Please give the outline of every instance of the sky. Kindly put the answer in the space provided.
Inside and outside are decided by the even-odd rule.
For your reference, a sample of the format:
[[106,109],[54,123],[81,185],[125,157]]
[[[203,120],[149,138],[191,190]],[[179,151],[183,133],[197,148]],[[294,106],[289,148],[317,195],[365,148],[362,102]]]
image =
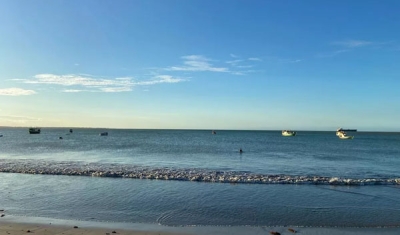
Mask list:
[[357,129],[361,131],[400,131],[400,1],[336,1],[306,0],[302,1],[232,0],[118,0],[64,0],[44,1],[0,0],[0,126],[81,127],[167,129],[312,130],[335,130],[339,127]]

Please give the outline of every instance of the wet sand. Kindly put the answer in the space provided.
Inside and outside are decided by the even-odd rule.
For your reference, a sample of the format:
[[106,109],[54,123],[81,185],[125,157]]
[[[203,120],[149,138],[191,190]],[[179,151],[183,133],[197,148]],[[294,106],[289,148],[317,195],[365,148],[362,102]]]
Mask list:
[[174,233],[151,231],[141,231],[106,228],[101,228],[72,226],[52,225],[35,224],[15,223],[8,223],[0,222],[0,235],[20,235],[24,234],[43,235],[90,235],[128,235],[162,235],[185,234],[183,233]]
[[270,232],[277,232],[280,234],[295,234],[289,228],[294,229],[296,234],[309,235],[370,235],[374,234],[387,235],[396,235],[400,234],[400,227],[388,228],[325,228],[321,227],[317,228],[303,227],[248,227],[244,226],[220,227],[207,226],[193,227],[171,227],[156,225],[139,225],[136,230],[134,227],[129,228],[115,229],[120,225],[113,223],[100,223],[98,228],[91,224],[85,226],[85,222],[81,221],[69,221],[68,224],[55,224],[51,223],[45,224],[39,223],[9,222],[0,220],[0,235],[21,235],[25,234],[44,235],[81,235],[85,234],[94,235],[166,235],[182,235],[186,234],[203,235],[207,234],[224,235],[231,234],[235,235],[244,234],[252,234],[257,235],[274,234]]

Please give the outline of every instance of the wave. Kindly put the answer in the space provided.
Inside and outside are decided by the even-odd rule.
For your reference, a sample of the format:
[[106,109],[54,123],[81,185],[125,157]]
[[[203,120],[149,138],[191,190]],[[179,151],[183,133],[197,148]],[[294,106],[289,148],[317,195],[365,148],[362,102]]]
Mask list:
[[298,184],[331,185],[353,185],[357,186],[368,185],[400,185],[400,178],[351,178],[339,177],[313,176],[280,175],[258,174],[245,171],[222,171],[203,169],[192,169],[158,168],[154,168],[132,165],[103,163],[70,162],[66,161],[64,162],[37,160],[28,160],[22,159],[16,160],[0,159],[0,172],[7,173],[39,174],[48,175],[60,175],[81,176],[102,177],[125,178],[141,179],[164,180],[189,181],[204,182],[227,183],[262,184]]

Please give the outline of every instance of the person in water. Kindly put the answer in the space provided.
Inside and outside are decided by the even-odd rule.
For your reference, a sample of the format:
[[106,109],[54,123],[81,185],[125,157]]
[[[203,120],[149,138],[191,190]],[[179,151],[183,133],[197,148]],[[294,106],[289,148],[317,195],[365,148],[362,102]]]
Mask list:
[[239,153],[243,153],[242,147],[241,149],[240,147]]

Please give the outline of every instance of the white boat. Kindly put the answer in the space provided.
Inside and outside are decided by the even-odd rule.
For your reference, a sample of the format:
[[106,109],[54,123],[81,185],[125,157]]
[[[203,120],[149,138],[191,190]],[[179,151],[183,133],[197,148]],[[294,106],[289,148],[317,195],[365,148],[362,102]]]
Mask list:
[[343,131],[339,131],[341,132],[337,132],[338,137],[341,139],[352,139],[355,137],[353,136],[349,136]]
[[108,136],[108,132],[103,132],[98,135],[102,136]]
[[287,130],[283,130],[282,132],[282,136],[287,136],[287,137],[291,136],[295,136],[296,134],[296,132],[294,131]]

